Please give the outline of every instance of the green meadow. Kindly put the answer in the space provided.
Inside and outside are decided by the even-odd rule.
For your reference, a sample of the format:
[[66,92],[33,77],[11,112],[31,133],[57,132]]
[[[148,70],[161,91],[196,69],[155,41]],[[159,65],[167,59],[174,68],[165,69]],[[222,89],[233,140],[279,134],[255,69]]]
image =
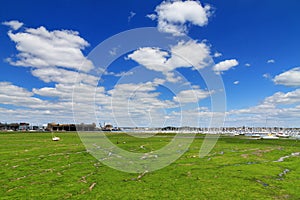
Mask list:
[[[88,153],[77,134],[78,133],[61,132],[55,134],[62,139],[56,142],[51,140],[51,133],[18,133],[2,132],[0,136],[0,199],[210,199],[300,199],[300,157],[296,155],[285,158],[282,162],[276,162],[280,157],[287,156],[300,151],[300,141],[287,139],[273,140],[252,140],[241,137],[220,137],[212,151],[204,158],[198,158],[200,148],[204,137],[197,137],[187,151],[177,161],[162,169],[144,174],[126,173],[115,170],[103,164]],[[172,139],[173,134],[159,135],[145,139],[135,138],[122,133],[110,133],[106,136],[117,145],[126,150],[133,152],[147,152],[163,147]]]

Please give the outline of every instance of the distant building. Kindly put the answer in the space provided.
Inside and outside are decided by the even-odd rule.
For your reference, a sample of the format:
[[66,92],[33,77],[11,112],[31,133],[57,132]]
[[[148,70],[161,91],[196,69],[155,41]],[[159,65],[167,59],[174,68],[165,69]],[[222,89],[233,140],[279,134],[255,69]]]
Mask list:
[[95,131],[96,129],[96,125],[95,123],[89,124],[83,124],[85,123],[77,124],[62,124],[52,123],[48,123],[46,130],[51,131]]
[[19,123],[8,123],[10,124],[4,123],[0,123],[0,130],[5,131],[10,130],[15,131],[19,130],[19,125],[20,127]]
[[104,128],[101,124],[100,122],[100,127],[102,131],[121,131],[122,129],[118,127],[112,127],[114,126],[109,123],[104,123]]
[[96,125],[95,123],[90,124],[86,124],[82,123],[80,124],[76,124],[76,130],[79,131],[95,131],[97,130]]
[[30,129],[29,123],[25,123],[24,122],[20,123],[0,123],[0,130],[5,131],[26,131]]
[[19,130],[22,131],[26,131],[30,129],[29,125],[30,127],[30,124],[28,123],[23,123],[25,122],[19,124]]
[[62,124],[52,123],[48,123],[47,127],[46,128],[47,131],[76,131],[76,127],[75,124]]
[[101,129],[104,131],[112,131],[113,130],[113,126],[111,124],[107,124]]

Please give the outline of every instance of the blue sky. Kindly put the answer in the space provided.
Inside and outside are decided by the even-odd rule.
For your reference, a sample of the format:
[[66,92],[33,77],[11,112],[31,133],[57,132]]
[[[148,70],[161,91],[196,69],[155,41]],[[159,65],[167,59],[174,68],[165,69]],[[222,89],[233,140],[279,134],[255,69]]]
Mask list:
[[[19,122],[24,121],[36,124],[42,124],[53,121],[60,123],[73,123],[75,114],[75,122],[94,122],[99,123],[108,122],[121,126],[164,126],[168,125],[181,126],[207,126],[212,113],[221,114],[212,110],[211,98],[220,91],[211,90],[197,71],[209,70],[217,77],[221,77],[224,84],[223,94],[226,94],[226,110],[225,126],[269,126],[300,127],[300,77],[299,60],[300,32],[299,17],[300,1],[290,0],[285,2],[265,0],[189,1],[109,1],[32,1],[12,1],[0,3],[0,122]],[[96,64],[96,60],[89,55],[102,42],[121,32],[144,27],[153,27],[160,33],[173,38],[168,50],[155,46],[140,46],[119,56],[120,45],[111,46],[107,56],[118,56],[107,69]],[[99,59],[106,56],[100,53]]]

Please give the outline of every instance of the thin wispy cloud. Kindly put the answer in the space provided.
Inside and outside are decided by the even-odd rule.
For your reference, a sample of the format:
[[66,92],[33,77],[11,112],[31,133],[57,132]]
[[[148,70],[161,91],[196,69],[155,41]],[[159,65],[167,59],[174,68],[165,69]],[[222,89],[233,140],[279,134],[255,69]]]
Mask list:
[[215,52],[214,55],[215,58],[221,57],[222,55],[223,54],[219,52]]
[[275,60],[274,59],[271,59],[267,60],[267,63],[275,63]]
[[1,24],[8,26],[12,29],[14,30],[18,30],[20,28],[25,24],[21,22],[20,22],[17,20],[14,20],[10,21],[6,21]]
[[262,75],[263,77],[263,78],[267,79],[271,79],[271,75],[268,73],[266,73]]
[[136,14],[135,12],[131,11],[128,17],[128,21],[129,23]]

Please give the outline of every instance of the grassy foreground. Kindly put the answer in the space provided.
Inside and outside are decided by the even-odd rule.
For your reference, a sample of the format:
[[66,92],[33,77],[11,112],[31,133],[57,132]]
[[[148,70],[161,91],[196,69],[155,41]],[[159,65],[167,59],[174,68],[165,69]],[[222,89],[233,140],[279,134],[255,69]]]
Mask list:
[[[203,138],[197,138],[186,153],[174,163],[163,169],[145,174],[142,178],[137,178],[138,174],[125,173],[107,167],[87,153],[77,134],[78,133],[57,133],[56,135],[61,137],[61,141],[55,142],[51,141],[51,133],[0,133],[0,199],[141,199],[300,199],[300,156],[288,157],[282,162],[274,162],[281,157],[300,151],[300,141],[292,140],[254,140],[232,137],[223,137],[219,139],[217,144],[207,157],[199,159],[198,154]],[[109,134],[109,138],[123,148],[130,151],[141,151],[140,146],[143,145],[145,149],[150,151],[162,147],[169,141],[172,137],[154,137],[142,140],[121,134]]]

